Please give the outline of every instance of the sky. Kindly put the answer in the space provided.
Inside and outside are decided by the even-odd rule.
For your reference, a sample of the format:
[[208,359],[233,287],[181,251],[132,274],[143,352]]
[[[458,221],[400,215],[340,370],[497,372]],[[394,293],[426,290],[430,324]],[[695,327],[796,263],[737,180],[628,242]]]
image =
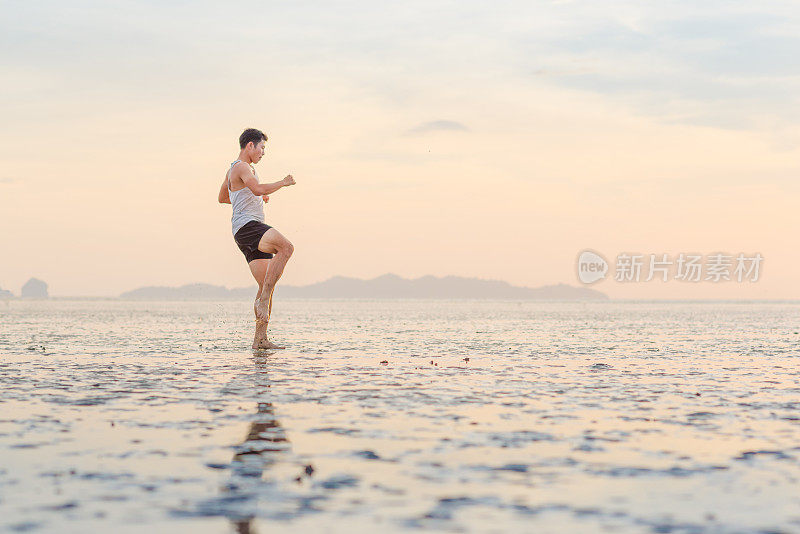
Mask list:
[[791,2],[610,2],[551,1],[374,3],[368,2],[4,2],[0,34],[0,287],[16,293],[31,276],[47,281],[52,296],[114,296],[139,286],[207,283],[237,288],[256,284],[231,236],[230,205],[216,202],[225,171],[238,154],[238,136],[245,127],[261,128],[269,137],[266,156],[255,168],[264,183],[292,174],[298,184],[272,194],[265,220],[292,241],[296,249],[279,283],[304,286],[336,275],[370,278],[391,272],[405,277],[452,275],[502,280],[528,288],[560,283],[579,285],[575,260],[583,249],[598,251],[612,264],[620,254],[762,254],[758,282],[601,281],[591,286],[614,298],[799,299],[798,263],[800,132],[800,7]]

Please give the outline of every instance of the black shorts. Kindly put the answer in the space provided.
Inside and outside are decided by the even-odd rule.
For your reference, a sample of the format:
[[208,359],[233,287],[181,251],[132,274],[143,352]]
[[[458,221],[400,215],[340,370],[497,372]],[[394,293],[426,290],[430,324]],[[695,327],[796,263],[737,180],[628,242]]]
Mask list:
[[258,245],[264,233],[272,227],[258,221],[249,221],[238,230],[234,236],[235,241],[238,246],[244,255],[248,263],[257,259],[269,259],[273,257],[273,253],[268,253],[258,250]]

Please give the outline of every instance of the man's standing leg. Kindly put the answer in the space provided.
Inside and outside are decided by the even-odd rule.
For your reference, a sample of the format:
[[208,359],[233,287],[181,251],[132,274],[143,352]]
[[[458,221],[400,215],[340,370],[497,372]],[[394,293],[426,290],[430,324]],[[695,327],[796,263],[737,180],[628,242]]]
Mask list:
[[253,345],[253,349],[262,348],[277,348],[275,347],[269,347],[270,343],[267,334],[267,323],[259,320],[256,311],[256,307],[259,301],[265,276],[267,271],[270,259],[258,259],[252,261],[248,264],[252,274],[258,284],[258,289],[254,305],[254,313],[256,313],[256,324]]
[[268,323],[271,313],[272,296],[276,285],[281,276],[286,265],[294,250],[293,244],[275,229],[271,227],[261,238],[258,247],[260,251],[274,254],[268,265],[263,282],[260,286],[259,295],[255,307],[256,316],[258,320]]

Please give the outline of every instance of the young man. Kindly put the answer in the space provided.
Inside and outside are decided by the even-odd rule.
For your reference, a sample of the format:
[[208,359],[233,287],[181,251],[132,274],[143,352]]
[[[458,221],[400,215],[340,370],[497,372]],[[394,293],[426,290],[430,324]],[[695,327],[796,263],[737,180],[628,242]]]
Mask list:
[[233,204],[232,229],[235,241],[246,258],[251,271],[259,286],[254,306],[256,325],[253,349],[282,349],[267,339],[267,328],[271,312],[273,291],[294,249],[292,243],[273,227],[265,224],[263,203],[268,201],[268,195],[280,189],[297,183],[290,174],[278,182],[261,184],[253,166],[264,156],[267,136],[257,129],[246,129],[239,138],[240,153],[227,172],[219,193],[219,202]]

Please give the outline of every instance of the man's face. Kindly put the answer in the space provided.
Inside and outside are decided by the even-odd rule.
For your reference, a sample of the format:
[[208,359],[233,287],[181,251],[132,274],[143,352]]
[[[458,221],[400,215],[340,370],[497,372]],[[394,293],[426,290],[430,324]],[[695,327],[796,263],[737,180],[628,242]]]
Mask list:
[[251,145],[253,148],[251,156],[252,161],[257,162],[264,156],[265,152],[265,147],[266,141],[262,140],[257,144]]

